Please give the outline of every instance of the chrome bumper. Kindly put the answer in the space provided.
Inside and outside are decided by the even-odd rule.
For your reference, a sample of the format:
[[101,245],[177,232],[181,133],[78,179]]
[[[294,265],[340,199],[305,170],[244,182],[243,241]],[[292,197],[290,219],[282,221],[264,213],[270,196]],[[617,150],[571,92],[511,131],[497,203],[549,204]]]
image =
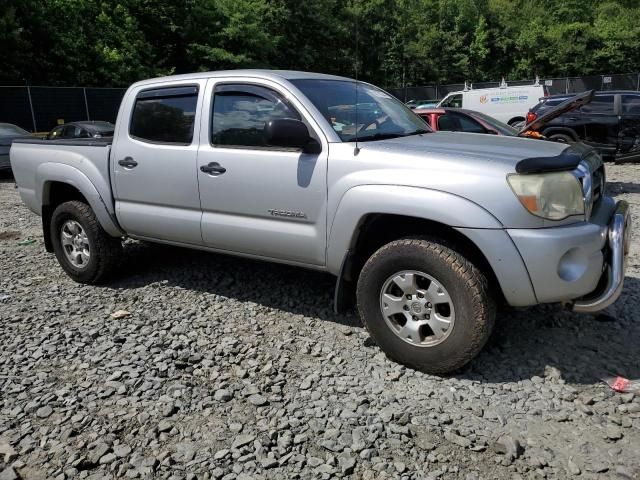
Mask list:
[[630,243],[630,235],[632,223],[628,203],[624,201],[619,201],[609,224],[608,232],[607,252],[605,253],[606,263],[605,271],[606,279],[605,285],[586,297],[573,302],[572,310],[581,313],[594,313],[602,310],[614,303],[619,297],[623,288],[626,260]]

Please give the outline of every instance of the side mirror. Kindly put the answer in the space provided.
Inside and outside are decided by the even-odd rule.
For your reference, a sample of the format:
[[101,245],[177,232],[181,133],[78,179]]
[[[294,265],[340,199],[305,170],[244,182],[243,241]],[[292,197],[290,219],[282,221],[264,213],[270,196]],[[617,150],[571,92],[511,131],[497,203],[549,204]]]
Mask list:
[[310,136],[307,126],[302,121],[295,119],[284,118],[282,119],[275,119],[270,121],[265,125],[264,130],[265,140],[268,145],[287,148],[298,148],[307,153],[319,153],[321,150],[320,144]]

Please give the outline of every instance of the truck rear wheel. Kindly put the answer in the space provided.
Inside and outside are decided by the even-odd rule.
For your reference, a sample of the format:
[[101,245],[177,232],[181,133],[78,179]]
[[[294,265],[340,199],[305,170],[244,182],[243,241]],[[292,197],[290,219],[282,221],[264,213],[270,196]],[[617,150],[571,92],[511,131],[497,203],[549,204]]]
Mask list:
[[71,201],[60,204],[52,213],[50,233],[55,254],[64,271],[74,280],[80,283],[97,284],[105,280],[113,270],[122,252],[122,245],[121,240],[110,236],[103,229],[89,205],[79,201]]
[[465,365],[479,353],[490,336],[495,321],[495,303],[489,292],[487,279],[475,266],[460,254],[436,239],[420,238],[409,238],[395,241],[387,244],[374,253],[365,264],[358,279],[357,292],[358,311],[372,338],[390,358],[405,365],[428,373],[441,374],[453,371]]

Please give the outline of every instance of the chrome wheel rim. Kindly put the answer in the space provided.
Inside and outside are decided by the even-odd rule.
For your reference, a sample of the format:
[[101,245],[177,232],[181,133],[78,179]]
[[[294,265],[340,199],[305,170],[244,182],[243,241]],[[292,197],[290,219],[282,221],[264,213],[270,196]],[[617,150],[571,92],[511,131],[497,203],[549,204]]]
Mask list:
[[82,269],[87,267],[90,259],[90,245],[86,233],[80,224],[74,220],[67,220],[62,226],[60,233],[61,244],[65,255],[68,261],[76,268]]
[[384,283],[380,293],[380,307],[383,318],[393,333],[405,342],[418,347],[433,347],[445,341],[452,332],[455,321],[455,309],[451,298],[448,292],[440,282],[430,275],[420,271],[406,270],[391,275]]

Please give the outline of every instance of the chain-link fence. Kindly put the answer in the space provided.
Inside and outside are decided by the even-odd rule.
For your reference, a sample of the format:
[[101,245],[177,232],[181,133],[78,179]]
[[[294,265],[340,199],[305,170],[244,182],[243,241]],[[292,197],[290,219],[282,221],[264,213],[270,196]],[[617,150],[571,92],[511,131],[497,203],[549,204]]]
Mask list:
[[17,87],[8,87],[0,86],[0,123],[12,123],[32,132],[44,132],[50,130],[59,123],[86,120],[98,120],[115,122],[119,106],[126,89],[116,88],[49,87],[33,87],[29,86]]
[[[629,74],[595,75],[590,76],[553,78],[539,81],[547,88],[550,95],[557,94],[576,93],[591,89],[602,90],[640,90],[640,73],[631,73]],[[448,93],[464,89],[464,84],[457,84],[410,86],[387,89],[388,91],[401,100],[405,102],[412,100],[431,100],[444,98]],[[501,82],[479,82],[471,84],[474,89],[499,87]],[[508,86],[532,85],[536,80],[521,80],[519,81],[507,81]]]
[[[59,123],[86,120],[99,120],[115,122],[120,103],[126,90],[121,88],[46,87],[16,86],[0,86],[0,123],[12,123],[32,132],[47,132]],[[590,76],[553,78],[539,81],[545,86],[550,94],[575,93],[590,89],[603,90],[640,90],[640,72],[629,74],[599,75]],[[399,88],[391,88],[387,90],[405,103],[410,100],[426,100],[441,99],[451,92],[462,90],[465,84],[455,84],[410,86]],[[479,82],[472,85],[474,89],[483,88],[499,87],[501,82]],[[507,81],[510,86],[528,85],[533,84],[535,80]]]

